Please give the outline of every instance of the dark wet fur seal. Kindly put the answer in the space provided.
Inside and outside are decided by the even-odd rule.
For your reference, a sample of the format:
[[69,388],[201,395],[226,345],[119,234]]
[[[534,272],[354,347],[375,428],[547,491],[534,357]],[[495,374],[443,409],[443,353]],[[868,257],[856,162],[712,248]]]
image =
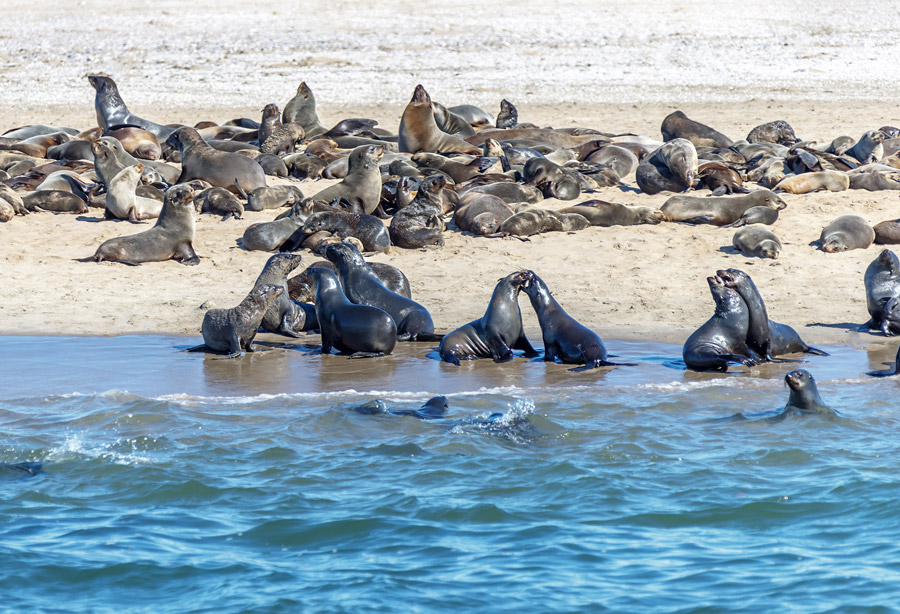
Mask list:
[[173,132],[166,142],[171,147],[180,151],[182,160],[182,172],[176,183],[181,183],[197,179],[205,180],[216,187],[223,187],[238,194],[266,186],[265,172],[254,160],[235,153],[220,151],[212,147],[203,140],[194,128],[184,127]]
[[838,416],[837,412],[825,405],[819,394],[816,383],[813,377],[807,370],[797,369],[788,373],[785,377],[785,381],[790,389],[789,399],[782,415],[814,413],[830,416]]
[[685,222],[695,224],[705,223],[722,226],[736,222],[750,207],[765,206],[780,210],[788,206],[779,196],[768,190],[758,190],[745,195],[726,197],[698,197],[683,195],[677,195],[668,199],[660,208],[668,221]]
[[434,326],[431,316],[425,308],[417,302],[388,290],[364,260],[356,248],[346,243],[338,243],[327,246],[324,257],[337,265],[342,286],[346,295],[353,303],[373,306],[383,310],[391,316],[396,324],[398,340],[421,341],[438,341],[442,336],[434,334]]
[[867,308],[870,318],[868,322],[861,326],[861,330],[875,329],[880,330],[887,336],[892,336],[900,333],[900,313],[896,313],[897,307],[897,300],[900,296],[900,260],[891,250],[885,249],[868,265],[864,275]]
[[664,142],[679,138],[687,139],[697,146],[722,147],[732,147],[733,141],[717,131],[705,125],[688,118],[682,111],[678,110],[668,115],[662,122],[661,131]]
[[22,197],[25,208],[32,212],[37,211],[47,211],[57,213],[68,213],[79,214],[88,212],[88,206],[86,202],[76,195],[70,192],[55,190],[42,190],[29,193]]
[[777,236],[765,227],[758,225],[750,225],[738,229],[733,236],[732,243],[733,247],[746,256],[770,259],[777,259],[782,249],[782,245]]
[[747,137],[747,141],[752,144],[764,142],[772,143],[776,143],[787,146],[791,146],[799,141],[796,136],[792,127],[785,121],[781,120],[778,120],[757,126],[751,130]]
[[747,193],[750,191],[743,186],[743,181],[741,176],[738,172],[723,164],[712,162],[707,162],[699,165],[697,175],[705,186],[712,191],[712,196],[718,196],[737,193]]
[[856,249],[866,249],[874,242],[875,232],[865,219],[857,215],[841,215],[823,229],[819,239],[820,249],[827,253],[836,253]]
[[355,237],[361,241],[366,251],[383,252],[388,253],[391,244],[389,235],[383,223],[377,218],[371,215],[348,213],[341,211],[335,210],[333,211],[322,211],[312,214],[303,225],[303,233],[310,234],[325,230],[342,239],[349,237]]
[[[411,299],[411,291],[408,279],[402,271],[396,267],[386,263],[366,262],[375,273],[384,286],[391,291]],[[292,300],[307,303],[314,301],[316,288],[315,279],[305,271],[288,280],[287,286]],[[338,275],[338,270],[335,264],[326,260],[322,260],[311,263],[310,267],[318,267],[327,268]]]
[[443,396],[438,396],[430,399],[418,409],[412,410],[394,410],[389,408],[384,401],[380,400],[371,401],[362,405],[351,408],[354,412],[364,415],[372,415],[387,414],[401,416],[413,417],[422,420],[432,420],[443,419],[449,406],[447,397]]
[[538,317],[544,344],[544,360],[551,362],[558,360],[566,364],[582,364],[584,369],[618,365],[607,360],[607,351],[599,336],[567,314],[553,297],[544,281],[532,271],[526,271],[527,279],[523,287]]
[[210,351],[228,353],[223,358],[234,358],[240,356],[242,350],[252,352],[251,344],[269,307],[283,294],[284,290],[280,285],[264,284],[254,287],[247,296],[238,306],[228,309],[210,309],[205,313],[202,325],[203,344],[188,349],[187,352]]
[[441,191],[446,187],[446,179],[441,176],[428,177],[421,182],[417,194],[411,203],[394,214],[388,230],[392,243],[400,247],[410,249],[419,248],[430,245],[444,245],[443,233],[444,224],[440,217],[441,213]]
[[499,280],[494,290],[486,312],[482,317],[466,324],[444,336],[439,347],[439,353],[443,361],[459,365],[461,360],[469,360],[479,358],[492,358],[498,362],[513,360],[513,349],[524,350],[526,357],[533,357],[538,355],[525,336],[523,328],[520,309],[517,300],[523,285],[528,279],[527,271],[519,271]]
[[278,156],[294,153],[297,144],[303,140],[305,132],[302,126],[294,123],[286,123],[274,129],[271,134],[265,141],[260,143],[260,151],[264,154],[270,154]]
[[724,281],[716,276],[707,279],[716,307],[714,315],[688,338],[683,347],[683,358],[688,369],[700,371],[714,370],[725,372],[732,363],[753,366],[759,364],[760,358],[746,343],[749,326],[749,309],[737,291],[726,286]]
[[269,103],[262,109],[262,115],[257,132],[257,143],[262,144],[268,138],[276,128],[282,125],[281,117],[281,113],[277,105],[273,103]]
[[384,147],[380,145],[366,145],[355,148],[348,158],[349,170],[347,176],[339,183],[324,189],[312,196],[314,200],[318,202],[330,203],[338,198],[342,198],[355,205],[359,206],[364,213],[369,214],[375,211],[380,202],[382,182],[378,161],[383,157]]
[[199,264],[199,258],[194,251],[192,244],[195,230],[195,209],[193,203],[193,191],[189,186],[176,185],[166,190],[164,204],[154,227],[138,234],[110,239],[104,242],[96,251],[94,255],[80,261],[115,261],[135,265],[145,262],[153,262],[173,259],[183,264],[190,265]]
[[336,276],[328,268],[310,267],[306,272],[315,277],[317,286],[315,301],[316,314],[321,332],[323,354],[329,354],[332,349],[360,357],[378,356],[390,354],[394,348],[397,340],[397,329],[394,321],[388,313],[376,307],[352,303],[345,295]]
[[517,109],[514,104],[506,99],[502,99],[500,105],[500,111],[496,118],[495,127],[499,129],[510,129],[515,128],[518,124],[518,114]]
[[743,300],[748,310],[748,330],[746,338],[748,346],[761,357],[772,362],[778,356],[790,353],[808,353],[827,357],[826,352],[807,345],[792,327],[775,322],[768,317],[768,313],[761,295],[749,275],[739,269],[717,270],[717,276],[724,282],[726,286],[735,290]]
[[642,224],[658,224],[665,220],[664,214],[659,210],[652,207],[630,207],[625,205],[598,200],[589,200],[574,206],[559,210],[561,213],[576,213],[586,218],[592,226],[604,227],[637,225]]
[[465,163],[437,154],[426,152],[413,153],[412,160],[421,168],[431,168],[440,170],[450,176],[455,182],[460,183],[468,180],[485,171],[497,162],[497,158],[481,156],[475,157]]
[[95,98],[95,107],[98,124],[106,133],[113,126],[130,125],[145,129],[155,134],[160,142],[165,141],[172,132],[172,128],[149,121],[136,116],[129,112],[119,93],[116,83],[109,77],[101,75],[89,75],[87,78],[96,91]]
[[301,305],[291,299],[287,289],[287,275],[301,264],[301,256],[297,254],[280,253],[270,257],[256,281],[255,286],[270,284],[282,287],[285,291],[278,299],[270,304],[260,324],[261,328],[268,332],[279,334],[291,337],[300,337],[300,332],[317,328],[318,324],[315,318],[315,311],[312,305]]
[[224,219],[234,218],[240,220],[244,212],[244,208],[240,201],[229,191],[224,188],[214,187],[203,191],[195,196],[194,200],[194,204],[198,212],[219,215]]

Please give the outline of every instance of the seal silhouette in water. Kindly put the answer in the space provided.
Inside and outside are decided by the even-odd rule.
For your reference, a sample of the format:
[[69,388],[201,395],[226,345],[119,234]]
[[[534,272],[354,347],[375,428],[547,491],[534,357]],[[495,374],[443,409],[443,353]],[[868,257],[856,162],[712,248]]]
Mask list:
[[395,410],[389,409],[385,402],[380,400],[371,401],[363,405],[352,408],[353,411],[365,415],[388,414],[402,416],[409,416],[424,420],[432,420],[444,418],[449,405],[447,398],[444,396],[438,396],[430,399],[418,409],[414,410]]

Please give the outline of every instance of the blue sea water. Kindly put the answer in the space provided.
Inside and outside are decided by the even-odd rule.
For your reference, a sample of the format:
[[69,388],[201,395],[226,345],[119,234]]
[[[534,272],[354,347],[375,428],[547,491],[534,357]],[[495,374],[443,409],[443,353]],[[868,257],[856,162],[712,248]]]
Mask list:
[[[846,345],[825,347],[833,355],[721,374],[694,374],[679,368],[680,346],[609,341],[610,351],[638,366],[571,373],[563,366],[518,358],[512,363],[472,362],[458,368],[438,362],[428,344],[401,344],[392,358],[357,360],[311,353],[312,345],[299,345],[229,360],[177,351],[197,341],[177,337],[135,336],[107,338],[0,337],[0,486],[0,612],[619,612],[626,613],[799,612],[900,612],[900,378],[874,379],[861,375],[892,359],[896,348],[868,351]],[[815,375],[823,398],[840,417],[798,416],[774,423],[763,416],[786,404],[785,373],[800,365]],[[394,409],[414,409],[438,393],[449,397],[447,418],[430,421],[395,415],[361,415],[352,408],[378,398]],[[13,463],[40,463],[42,472],[26,471]],[[722,420],[742,412],[749,420]]]

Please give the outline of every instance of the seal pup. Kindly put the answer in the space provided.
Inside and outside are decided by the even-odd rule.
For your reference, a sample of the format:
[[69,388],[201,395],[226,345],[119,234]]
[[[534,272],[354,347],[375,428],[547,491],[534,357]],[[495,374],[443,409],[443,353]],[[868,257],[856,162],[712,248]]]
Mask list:
[[261,211],[265,209],[273,209],[287,206],[291,206],[304,200],[304,196],[301,190],[295,186],[289,185],[280,185],[276,186],[269,186],[257,188],[248,193],[246,210],[251,211]]
[[827,253],[835,253],[858,249],[866,249],[874,242],[875,234],[873,229],[863,217],[856,215],[843,215],[836,218],[822,230],[819,240],[820,249]]
[[262,115],[257,134],[257,141],[260,145],[266,141],[275,129],[282,125],[281,116],[281,112],[276,103],[270,103],[265,105],[262,111]]
[[606,348],[598,335],[567,314],[551,294],[545,282],[531,270],[525,271],[527,278],[523,286],[537,315],[541,329],[544,345],[544,360],[550,362],[559,361],[566,364],[583,364],[583,369],[571,369],[577,371],[605,366],[618,366],[619,363],[608,362]]
[[305,201],[293,205],[287,216],[268,222],[253,224],[246,228],[241,239],[241,247],[246,250],[253,251],[272,251],[276,250],[291,251],[297,247],[301,241],[299,234],[306,234],[301,232],[303,227],[309,216],[309,210],[305,205]]
[[412,300],[389,290],[364,260],[362,256],[356,248],[346,243],[336,243],[327,246],[324,254],[327,259],[337,265],[343,290],[349,300],[354,303],[376,307],[383,310],[391,316],[396,324],[398,341],[437,341],[443,337],[434,333],[434,326],[431,316],[423,306]]
[[845,153],[854,158],[863,164],[876,162],[884,156],[884,150],[883,143],[885,139],[885,134],[879,130],[872,130],[864,133],[860,139],[850,148]]
[[166,141],[168,145],[181,153],[182,171],[176,183],[182,183],[197,179],[204,180],[216,187],[222,187],[242,196],[243,192],[266,186],[265,174],[261,166],[251,159],[235,153],[220,151],[212,147],[203,140],[194,128],[182,127],[173,132]]
[[301,264],[301,255],[297,254],[281,253],[270,257],[256,281],[255,286],[270,284],[282,287],[285,291],[278,300],[270,304],[259,326],[265,331],[295,338],[300,337],[299,332],[317,328],[314,309],[312,305],[305,306],[297,303],[291,299],[287,287],[287,275]]
[[787,192],[793,194],[804,194],[815,191],[826,190],[833,192],[848,190],[850,186],[850,178],[846,173],[832,170],[813,172],[787,176],[774,186],[773,190]]
[[[39,211],[46,211],[56,213],[67,213],[80,214],[88,212],[88,205],[82,198],[70,192],[59,190],[39,190],[23,196],[22,200],[27,210],[32,212]],[[5,201],[0,200],[4,205]]]
[[764,206],[755,206],[746,210],[737,221],[730,224],[726,224],[721,227],[726,228],[738,228],[749,225],[758,224],[772,225],[778,219],[780,209]]
[[254,287],[247,296],[238,306],[228,309],[209,309],[204,316],[201,331],[205,343],[185,350],[189,352],[210,351],[227,353],[222,359],[241,357],[241,351],[253,352],[251,344],[269,307],[285,292],[283,287],[270,284],[261,284]]
[[328,354],[333,348],[343,353],[349,353],[353,357],[370,357],[386,355],[391,353],[397,341],[397,329],[394,321],[388,313],[376,307],[352,303],[343,292],[337,278],[331,270],[317,267],[311,267],[306,271],[316,280],[315,310],[321,333],[322,346],[321,353]]
[[174,132],[173,128],[155,123],[141,118],[130,113],[120,95],[115,82],[110,77],[101,75],[88,75],[88,81],[95,90],[95,108],[98,124],[104,132],[108,132],[112,127],[129,125],[139,127],[155,134],[160,142],[164,141]]
[[891,250],[885,249],[868,265],[864,275],[867,309],[870,316],[870,320],[861,326],[859,330],[880,329],[887,337],[900,333],[900,320],[894,319],[892,310],[897,303],[892,303],[889,310],[888,305],[891,301],[900,297],[900,260]]
[[348,159],[349,169],[346,177],[339,183],[324,189],[312,196],[316,202],[329,203],[338,198],[343,198],[352,205],[357,206],[366,214],[371,214],[379,207],[382,185],[381,172],[378,163],[384,154],[384,147],[379,145],[364,145],[353,149]]
[[412,249],[419,248],[429,245],[444,245],[443,232],[445,226],[440,216],[442,203],[441,192],[447,184],[446,179],[442,176],[431,176],[422,181],[414,199],[410,204],[400,209],[394,214],[388,229],[392,243],[402,248]]
[[661,127],[661,131],[664,141],[670,141],[681,138],[690,141],[695,147],[700,146],[719,148],[727,148],[733,146],[733,141],[724,135],[708,126],[690,119],[681,110],[676,110],[664,118]]
[[732,242],[734,248],[748,257],[757,257],[767,259],[777,259],[780,254],[782,247],[781,243],[777,236],[762,225],[749,225],[741,228],[735,232]]
[[807,370],[797,369],[788,373],[785,377],[785,381],[790,389],[789,399],[781,415],[816,413],[831,416],[838,416],[837,412],[825,405],[819,394],[815,380]]
[[875,377],[883,377],[894,376],[900,374],[900,346],[898,349],[894,364],[892,369],[888,370],[876,371],[867,372],[867,375]]
[[500,279],[494,290],[486,312],[481,318],[468,323],[445,335],[440,344],[439,351],[442,360],[459,366],[461,360],[469,360],[479,358],[492,358],[497,362],[513,360],[513,349],[524,350],[526,357],[533,357],[538,355],[525,336],[523,328],[520,309],[517,300],[522,287],[529,277],[526,271],[519,271]]
[[337,210],[331,211],[320,211],[312,214],[303,224],[303,232],[308,235],[323,231],[327,231],[342,240],[352,237],[359,239],[367,251],[388,253],[391,245],[389,233],[382,222],[374,216],[363,214],[349,213]]
[[398,141],[399,151],[413,154],[422,151],[436,153],[464,153],[479,156],[481,152],[480,148],[461,139],[441,131],[435,121],[432,102],[428,93],[420,83],[415,89],[412,98],[405,108],[401,118],[398,135]]
[[93,256],[79,260],[99,262],[106,260],[120,262],[131,265],[173,259],[185,265],[199,265],[199,259],[192,246],[195,229],[195,209],[193,203],[193,189],[184,185],[174,185],[165,192],[165,200],[156,223],[153,228],[137,234],[109,239],[100,245]]
[[758,190],[745,195],[734,197],[696,197],[685,195],[678,195],[670,197],[660,208],[668,221],[684,222],[692,224],[700,224],[704,223],[722,226],[733,223],[740,219],[746,211],[752,207],[764,206],[778,210],[784,209],[788,205],[780,197],[768,190]]
[[746,303],[734,288],[729,288],[719,276],[707,277],[708,284],[716,305],[714,315],[688,338],[683,347],[683,359],[688,369],[700,371],[713,370],[726,372],[730,364],[741,364],[751,367],[760,364],[761,358],[746,343],[749,326],[749,311]]
[[137,195],[135,191],[138,186],[143,169],[142,163],[122,169],[109,183],[105,203],[105,214],[108,219],[113,218],[135,222],[158,217],[164,204],[158,200]]
[[225,220],[230,218],[239,219],[243,216],[244,208],[242,204],[231,192],[224,188],[212,187],[201,192],[194,197],[194,205],[198,212],[203,213],[209,213],[219,215]]

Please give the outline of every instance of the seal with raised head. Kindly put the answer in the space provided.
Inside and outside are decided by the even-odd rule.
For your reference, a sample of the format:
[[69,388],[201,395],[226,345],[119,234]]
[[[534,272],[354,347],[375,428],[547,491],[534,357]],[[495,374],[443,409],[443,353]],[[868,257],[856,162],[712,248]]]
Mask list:
[[143,168],[142,163],[123,168],[109,183],[107,195],[105,201],[105,214],[107,218],[127,220],[134,222],[158,217],[162,209],[163,203],[155,199],[136,195],[135,191],[139,183]]
[[398,143],[400,152],[416,153],[422,151],[436,153],[465,153],[477,156],[481,154],[480,148],[461,139],[441,131],[435,121],[431,97],[421,84],[416,86],[413,96],[404,111],[400,122]]
[[661,127],[661,131],[664,141],[670,141],[681,138],[689,140],[696,147],[703,146],[719,148],[727,148],[732,146],[733,141],[724,135],[708,126],[690,119],[681,110],[676,110],[664,118]]
[[722,226],[733,223],[740,219],[746,211],[752,207],[764,206],[778,210],[784,209],[788,205],[780,197],[768,190],[758,190],[745,195],[726,197],[697,197],[685,195],[678,195],[670,197],[660,208],[668,221],[684,222],[694,224],[700,224],[704,223]]
[[523,289],[528,296],[537,315],[544,343],[544,360],[550,362],[559,361],[566,364],[580,364],[589,369],[605,366],[619,366],[607,360],[607,351],[599,336],[566,313],[550,292],[545,282],[529,269]]
[[843,215],[836,218],[822,230],[819,240],[821,250],[827,253],[835,253],[858,249],[866,249],[874,242],[875,234],[873,229],[863,217],[856,215]]
[[194,251],[192,244],[195,230],[195,209],[193,203],[193,189],[184,185],[174,185],[166,191],[163,207],[153,228],[137,234],[109,239],[98,248],[93,256],[79,260],[100,262],[105,260],[134,265],[146,262],[153,262],[173,259],[185,265],[199,265],[199,258]]
[[347,176],[339,183],[324,189],[312,196],[315,201],[329,204],[337,198],[341,198],[358,207],[366,214],[371,214],[379,207],[382,185],[381,172],[378,163],[384,154],[384,147],[379,145],[364,145],[354,149],[348,158],[349,170]]
[[251,159],[235,153],[220,151],[212,147],[203,140],[194,128],[184,127],[173,132],[166,141],[168,145],[180,151],[182,162],[182,172],[176,183],[182,183],[197,179],[206,181],[214,186],[226,188],[238,194],[266,186],[265,174],[261,166]]
[[782,249],[782,244],[776,235],[762,225],[749,225],[736,230],[732,241],[733,247],[746,256],[768,259],[777,259]]
[[854,158],[863,164],[876,162],[884,156],[884,150],[883,143],[885,139],[885,134],[879,130],[872,130],[864,133],[860,139],[849,149],[845,153]]
[[315,308],[311,305],[304,305],[291,300],[287,287],[287,275],[299,266],[301,262],[301,255],[297,254],[281,253],[270,257],[256,281],[255,286],[270,284],[282,287],[285,291],[278,300],[270,304],[261,322],[260,326],[266,331],[291,337],[300,337],[299,332],[315,329],[318,325],[315,315]]
[[725,281],[716,275],[706,278],[716,306],[714,315],[688,338],[683,347],[683,359],[689,369],[700,371],[713,370],[726,372],[730,365],[737,364],[752,366],[759,364],[761,357],[748,346],[746,341],[749,328],[749,311],[746,303],[736,290],[726,286]]
[[326,133],[327,128],[321,124],[317,115],[315,96],[305,82],[301,82],[297,89],[296,93],[285,106],[282,115],[282,123],[296,123],[303,127],[308,138]]
[[492,358],[498,362],[512,360],[513,356],[512,349],[524,350],[526,357],[533,357],[538,355],[525,336],[522,323],[521,313],[517,300],[519,294],[528,278],[527,272],[519,271],[500,279],[494,290],[486,312],[482,317],[464,325],[444,336],[439,347],[439,353],[443,361],[459,365],[461,360],[469,360],[479,358]]
[[867,309],[871,319],[861,326],[861,330],[875,329],[880,330],[888,337],[900,333],[900,320],[893,317],[893,308],[896,303],[896,299],[900,298],[900,260],[891,250],[885,249],[868,265],[864,275],[864,282],[866,293]]
[[439,175],[426,178],[420,185],[415,197],[411,203],[396,212],[393,216],[388,230],[392,243],[400,247],[410,249],[419,248],[429,245],[443,245],[443,231],[445,227],[440,217],[442,204],[441,191],[445,188],[447,183],[444,177]]
[[631,207],[625,205],[598,200],[589,200],[561,210],[560,213],[570,214],[575,213],[585,217],[592,226],[604,227],[637,225],[642,224],[658,224],[665,220],[665,216],[663,212],[652,207],[641,206]]
[[[411,299],[411,291],[408,279],[402,271],[396,267],[387,263],[367,262],[369,266],[376,274],[381,282],[391,291]],[[288,280],[287,285],[291,298],[297,301],[307,303],[312,302],[315,296],[316,286],[314,278],[305,271]],[[309,267],[317,267],[328,268],[337,275],[338,271],[336,264],[326,260],[313,262]]]
[[95,107],[98,124],[104,132],[108,132],[112,127],[128,125],[135,126],[149,131],[156,135],[160,142],[166,140],[173,131],[173,128],[143,119],[130,113],[120,95],[116,84],[111,77],[100,75],[89,75],[87,78],[96,91],[95,98]]
[[830,416],[837,416],[837,412],[825,405],[819,394],[815,380],[807,370],[797,369],[788,373],[785,377],[785,381],[790,389],[789,398],[782,415],[813,413],[824,414]]
[[378,356],[390,354],[394,348],[397,340],[397,327],[391,316],[380,308],[352,303],[344,293],[336,276],[327,268],[311,267],[306,271],[315,278],[317,287],[315,301],[315,308],[322,341],[322,354],[329,354],[333,348],[341,352],[360,357]]
[[438,341],[442,336],[434,334],[434,325],[430,314],[423,306],[407,297],[402,296],[387,289],[356,248],[346,243],[335,243],[327,246],[324,256],[337,265],[344,292],[353,303],[373,306],[383,310],[391,316],[396,324],[398,340],[405,341]]
[[270,284],[261,284],[254,287],[247,296],[238,306],[228,309],[210,309],[205,313],[201,329],[204,343],[185,350],[189,352],[207,351],[228,352],[223,358],[234,358],[240,356],[242,350],[252,352],[251,344],[257,333],[261,322],[270,306],[285,292],[283,287]]

